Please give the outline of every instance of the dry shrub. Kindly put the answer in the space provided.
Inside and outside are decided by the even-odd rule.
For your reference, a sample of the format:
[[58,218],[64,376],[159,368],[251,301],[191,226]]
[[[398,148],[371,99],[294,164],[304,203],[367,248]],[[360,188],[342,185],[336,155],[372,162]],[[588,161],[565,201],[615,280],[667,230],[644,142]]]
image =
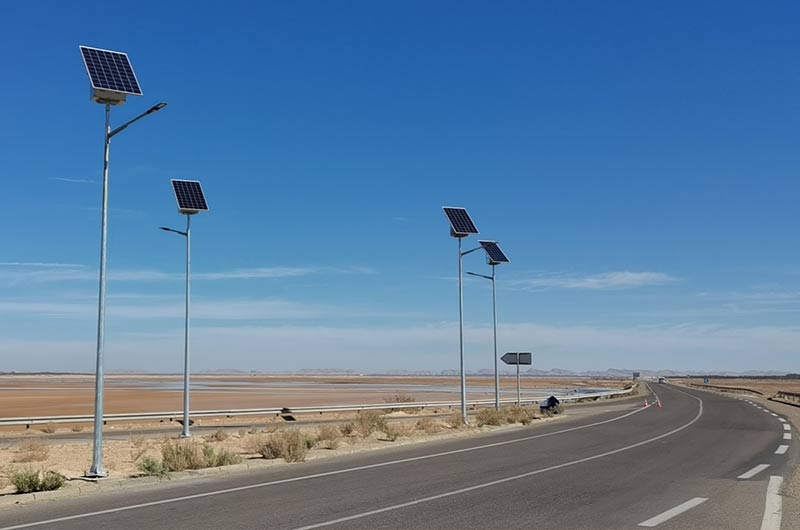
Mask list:
[[80,425],[75,425],[71,427],[72,432],[81,432],[84,430],[84,426]]
[[529,425],[534,418],[534,414],[532,410],[521,407],[515,406],[503,409],[506,415],[507,423],[520,423],[524,425]]
[[[384,399],[385,403],[392,403],[403,404],[414,403],[416,400],[410,395],[405,392],[398,392]],[[413,408],[402,408],[403,411],[409,414],[418,414],[421,409],[417,407]]]
[[163,478],[168,476],[168,471],[161,461],[159,461],[151,457],[144,457],[137,464],[137,468],[140,473],[145,476],[155,476]]
[[56,424],[52,423],[46,423],[42,429],[41,429],[43,433],[51,434],[55,433],[57,429]]
[[29,467],[21,469],[9,471],[9,480],[15,487],[17,493],[26,493],[55,490],[63,487],[66,479],[63,475],[51,470],[47,470],[42,473]]
[[386,418],[380,412],[374,411],[362,411],[357,416],[355,422],[355,427],[357,432],[360,436],[365,438],[377,431],[385,432],[387,425]]
[[205,467],[218,467],[232,465],[241,463],[242,459],[236,452],[223,448],[216,450],[212,446],[205,445],[203,448],[203,455],[205,462]]
[[441,429],[442,425],[438,422],[428,417],[424,417],[426,418],[421,418],[416,422],[415,427],[417,430],[425,432],[427,434],[433,434],[438,433]]
[[489,408],[485,408],[479,410],[476,416],[476,422],[479,427],[482,427],[487,425],[494,426],[498,426],[506,423],[506,412],[502,410],[497,410]]
[[131,451],[131,458],[134,463],[138,461],[147,451],[149,447],[145,438],[141,436],[135,436],[130,439],[131,444],[133,445],[133,449]]
[[355,433],[356,427],[354,422],[348,422],[339,426],[339,430],[342,435],[343,436],[347,437],[351,436]]
[[287,429],[287,430],[270,435],[264,438],[258,452],[266,459],[284,458],[285,462],[300,462],[304,461],[308,450],[307,441],[307,437],[302,433],[295,429]]
[[464,420],[463,416],[460,411],[456,411],[448,417],[447,422],[450,428],[457,429],[464,428]]
[[391,441],[395,441],[401,437],[406,437],[410,436],[413,430],[412,426],[401,424],[387,424],[382,430],[386,437],[386,440]]
[[322,446],[328,449],[335,449],[339,446],[340,438],[342,435],[340,429],[332,425],[323,425],[318,429],[316,437],[317,442]]
[[40,485],[40,491],[50,491],[54,490],[59,489],[65,484],[66,478],[61,474],[55,471],[50,470],[46,470],[43,474]]
[[221,442],[227,439],[228,439],[228,435],[224,430],[220,429],[205,438],[211,441]]
[[24,440],[20,445],[18,453],[14,459],[15,462],[36,462],[45,461],[49,457],[50,449],[48,443],[42,439],[33,438],[32,439]]
[[244,429],[239,429],[238,432],[238,437],[241,439],[243,439],[247,433],[248,432]]
[[257,454],[261,452],[261,448],[266,441],[267,436],[262,434],[252,435],[246,436],[242,445],[246,453]]
[[168,471],[182,471],[190,469],[200,469],[205,467],[205,458],[199,446],[190,440],[169,440],[161,449],[163,464]]

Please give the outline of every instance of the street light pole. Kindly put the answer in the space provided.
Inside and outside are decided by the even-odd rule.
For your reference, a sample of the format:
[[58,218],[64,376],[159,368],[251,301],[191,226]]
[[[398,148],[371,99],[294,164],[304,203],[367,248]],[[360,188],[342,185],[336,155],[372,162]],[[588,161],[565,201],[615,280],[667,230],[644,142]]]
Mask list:
[[463,278],[462,269],[463,265],[462,238],[458,238],[458,251],[459,255],[458,270],[459,304],[459,337],[460,359],[460,385],[462,421],[465,426],[468,425],[467,412],[466,379],[464,357],[463,332]]
[[190,297],[191,245],[191,228],[190,223],[191,215],[186,214],[187,223],[185,232],[165,227],[160,227],[161,230],[178,234],[186,238],[186,266],[185,289],[185,325],[184,348],[184,400],[183,423],[181,437],[186,438],[191,437],[190,426],[190,316]]
[[95,396],[95,403],[92,464],[87,474],[89,478],[102,478],[108,475],[103,465],[103,451],[102,442],[103,438],[104,378],[104,346],[106,283],[107,241],[109,174],[110,140],[117,134],[136,121],[165,107],[167,104],[162,102],[152,107],[145,112],[112,131],[110,123],[110,104],[105,103],[105,117],[103,183],[101,214],[101,237],[99,281],[96,359]]
[[107,476],[103,463],[102,431],[103,426],[104,384],[104,343],[106,274],[107,232],[108,178],[111,134],[110,119],[110,105],[105,103],[104,161],[103,166],[102,199],[101,212],[101,240],[99,278],[98,313],[96,355],[95,402],[93,447],[93,457],[88,476],[99,478]]
[[495,406],[496,410],[500,410],[500,393],[499,372],[497,350],[497,334],[496,291],[495,270],[496,264],[490,263],[492,270],[492,276],[470,272],[466,273],[470,275],[487,279],[491,281],[492,285],[492,300],[493,322],[494,365],[495,393]]
[[494,364],[495,388],[495,406],[496,410],[500,410],[500,386],[497,347],[497,323],[496,300],[496,266],[503,263],[510,263],[506,255],[500,248],[496,241],[489,241],[483,240],[479,242],[487,255],[487,262],[491,266],[492,272],[491,276],[476,273],[468,272],[468,274],[490,280],[492,283],[492,304],[493,326]]
[[185,438],[191,437],[189,412],[190,408],[190,370],[189,366],[190,360],[190,277],[191,251],[191,238],[190,223],[191,215],[186,215],[186,273],[185,316],[185,337],[184,370],[184,402],[183,425],[181,436]]
[[191,216],[200,212],[208,210],[200,183],[196,181],[190,181],[171,179],[172,185],[179,207],[179,213],[186,215],[186,231],[184,232],[166,227],[159,227],[163,230],[176,233],[186,238],[185,300],[184,358],[184,404],[181,438],[191,438],[190,399],[190,321],[191,315],[190,311],[191,303]]
[[493,318],[493,335],[494,357],[495,394],[495,406],[496,410],[500,410],[500,390],[499,373],[497,351],[497,325],[496,302],[496,291],[495,272],[496,268],[492,264],[492,274],[491,278],[492,288]]

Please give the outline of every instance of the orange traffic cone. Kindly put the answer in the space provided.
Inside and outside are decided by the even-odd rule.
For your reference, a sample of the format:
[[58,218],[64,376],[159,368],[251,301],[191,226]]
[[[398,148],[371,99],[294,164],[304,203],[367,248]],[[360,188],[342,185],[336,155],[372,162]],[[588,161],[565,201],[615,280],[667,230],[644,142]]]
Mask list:
[[649,406],[648,402],[645,398],[644,402],[644,406],[645,408]]
[[662,408],[662,405],[660,401],[661,400],[657,401],[657,406],[658,408]]

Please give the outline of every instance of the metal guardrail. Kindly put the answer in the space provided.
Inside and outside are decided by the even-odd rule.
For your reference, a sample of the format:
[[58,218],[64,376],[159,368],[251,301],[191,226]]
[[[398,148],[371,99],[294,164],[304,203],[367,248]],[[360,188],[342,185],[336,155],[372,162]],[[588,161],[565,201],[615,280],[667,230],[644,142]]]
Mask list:
[[771,399],[774,400],[778,400],[792,404],[796,404],[800,407],[800,393],[784,391],[779,390]]
[[689,383],[689,386],[700,388],[704,388],[709,389],[718,390],[722,392],[739,393],[747,393],[764,396],[764,394],[760,391],[743,387],[736,387],[724,386],[705,384],[693,383]]
[[[195,411],[191,412],[191,418],[215,417],[259,416],[345,412],[356,412],[364,410],[391,410],[437,408],[450,408],[461,405],[460,400],[450,402],[419,402],[324,406],[218,410]],[[68,423],[90,423],[94,418],[90,415],[75,415],[71,416],[30,417],[0,418],[0,426],[24,426],[28,428],[33,425]],[[103,418],[104,423],[119,421],[175,420],[183,417],[183,411],[169,412],[105,414]],[[569,394],[555,395],[562,402],[574,402],[584,400],[606,399],[611,397],[631,394],[636,387],[626,389],[577,394]],[[523,398],[520,404],[535,404],[547,399],[550,395]],[[473,400],[466,403],[473,409],[482,405],[493,405],[495,400]],[[516,399],[500,400],[503,404],[516,403]]]

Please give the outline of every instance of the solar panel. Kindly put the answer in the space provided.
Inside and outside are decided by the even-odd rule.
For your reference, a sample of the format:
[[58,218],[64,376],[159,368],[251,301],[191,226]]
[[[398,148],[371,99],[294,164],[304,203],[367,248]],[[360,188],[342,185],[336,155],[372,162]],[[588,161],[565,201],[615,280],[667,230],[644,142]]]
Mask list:
[[207,211],[208,207],[199,181],[178,180],[172,179],[171,181],[179,209],[183,213],[196,213],[202,211]]
[[454,235],[459,236],[466,236],[470,234],[478,234],[479,232],[466,210],[467,209],[456,207],[443,207],[444,212],[450,223]]
[[492,264],[509,263],[510,261],[499,247],[496,241],[480,241],[479,242],[488,255],[490,263]]
[[142,95],[141,89],[132,68],[127,54],[83,46],[80,47],[85,66],[93,88],[126,94],[137,95]]

